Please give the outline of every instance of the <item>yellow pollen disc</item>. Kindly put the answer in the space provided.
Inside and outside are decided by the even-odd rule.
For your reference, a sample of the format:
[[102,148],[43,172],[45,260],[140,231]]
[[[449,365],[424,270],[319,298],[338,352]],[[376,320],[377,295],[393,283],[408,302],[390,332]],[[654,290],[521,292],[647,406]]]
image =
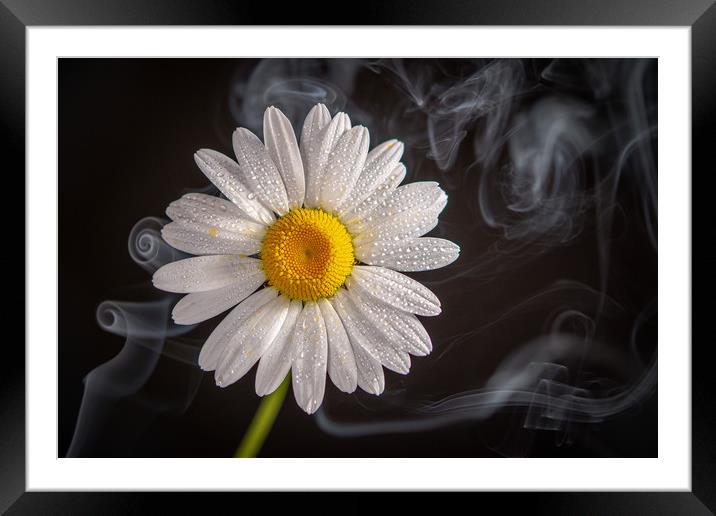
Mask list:
[[352,239],[345,227],[336,217],[318,209],[297,208],[292,210],[270,226],[262,243],[261,256],[264,271],[269,283],[290,299],[309,301],[332,297],[351,273],[355,259]]

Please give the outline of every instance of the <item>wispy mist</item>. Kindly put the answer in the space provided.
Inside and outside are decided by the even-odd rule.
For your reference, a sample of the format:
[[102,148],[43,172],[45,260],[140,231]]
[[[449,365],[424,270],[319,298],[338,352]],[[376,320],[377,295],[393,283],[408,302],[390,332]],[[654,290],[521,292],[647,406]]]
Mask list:
[[[126,338],[121,350],[110,360],[92,370],[84,379],[84,393],[73,437],[67,453],[68,458],[106,454],[108,449],[122,457],[156,416],[163,413],[180,413],[187,409],[194,396],[201,378],[201,371],[196,367],[198,348],[193,345],[170,339],[190,332],[194,326],[177,326],[171,321],[170,312],[179,296],[160,293],[146,289],[153,299],[144,302],[130,301],[105,301],[98,306],[96,315],[98,324],[103,330]],[[166,263],[184,257],[163,241],[159,232],[165,221],[153,217],[148,217],[139,221],[131,230],[128,243],[129,256],[150,274]],[[173,369],[178,373],[171,385],[153,385],[154,376],[161,360],[171,360],[184,366]],[[114,430],[121,429],[122,440],[107,443],[105,429],[111,426]]]

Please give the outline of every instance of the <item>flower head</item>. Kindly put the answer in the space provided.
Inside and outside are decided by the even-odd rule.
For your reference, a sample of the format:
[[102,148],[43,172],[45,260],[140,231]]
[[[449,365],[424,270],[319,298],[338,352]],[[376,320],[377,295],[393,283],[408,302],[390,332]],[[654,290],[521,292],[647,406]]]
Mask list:
[[227,199],[196,193],[188,194],[170,204],[166,214],[173,220],[162,229],[162,237],[173,247],[197,256],[167,264],[154,273],[154,286],[170,292],[187,293],[172,310],[177,324],[195,324],[234,307],[216,328],[202,347],[198,364],[205,370],[214,370],[217,385],[226,386],[238,380],[258,362],[256,393],[262,396],[274,391],[290,371],[297,403],[308,413],[316,412],[324,397],[326,373],[340,390],[351,393],[358,387],[377,396],[385,389],[383,367],[402,374],[409,372],[410,355],[425,356],[432,350],[431,339],[415,315],[430,316],[440,314],[440,302],[430,290],[399,271],[421,271],[443,267],[456,259],[460,250],[452,241],[422,236],[436,226],[448,198],[435,182],[420,182],[399,186],[407,171],[401,162],[403,144],[393,139],[369,150],[369,133],[364,126],[353,127],[345,112],[331,117],[327,108],[319,103],[307,114],[299,143],[288,119],[277,108],[269,107],[264,114],[264,142],[243,127],[236,130],[232,138],[237,161],[213,150],[203,149],[195,154],[196,163]]

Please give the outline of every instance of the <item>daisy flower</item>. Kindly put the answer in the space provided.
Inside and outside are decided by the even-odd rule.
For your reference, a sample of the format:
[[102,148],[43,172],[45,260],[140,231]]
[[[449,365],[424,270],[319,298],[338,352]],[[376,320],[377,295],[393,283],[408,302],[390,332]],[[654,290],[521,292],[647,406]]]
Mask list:
[[232,139],[236,161],[216,151],[202,148],[194,156],[199,168],[227,199],[192,192],[171,203],[165,212],[173,220],[162,229],[162,236],[171,246],[196,256],[164,265],[153,275],[153,285],[168,292],[187,293],[172,310],[177,324],[196,324],[233,308],[204,343],[199,356],[200,368],[215,372],[216,385],[224,387],[242,378],[258,361],[255,388],[260,397],[274,392],[291,371],[295,401],[309,414],[316,411],[324,398],[326,373],[339,390],[350,393],[358,387],[378,396],[385,388],[383,367],[401,374],[409,373],[410,355],[423,356],[431,352],[431,339],[416,316],[435,316],[441,312],[439,299],[425,286],[398,271],[422,271],[443,267],[458,258],[459,247],[448,240],[422,236],[435,227],[448,198],[436,182],[418,182],[399,186],[407,171],[401,161],[404,144],[389,139],[369,151],[369,131],[363,126],[352,127],[347,113],[330,114],[327,108],[319,103],[308,113],[298,142],[290,122],[276,107],[268,107],[263,118],[264,142],[246,128],[237,128]]

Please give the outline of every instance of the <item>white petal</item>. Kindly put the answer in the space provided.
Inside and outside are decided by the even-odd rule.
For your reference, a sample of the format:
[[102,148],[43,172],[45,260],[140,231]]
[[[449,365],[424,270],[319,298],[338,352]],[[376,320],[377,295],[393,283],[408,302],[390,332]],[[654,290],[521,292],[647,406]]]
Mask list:
[[[368,353],[364,349],[358,342],[354,336],[349,335],[355,356],[358,374],[357,381],[358,386],[363,390],[371,394],[379,395],[384,391],[385,385],[384,373],[381,364]],[[362,337],[356,336],[360,339]]]
[[380,241],[363,245],[356,248],[356,258],[366,264],[384,267],[399,271],[423,271],[441,268],[455,261],[459,257],[460,248],[452,242],[444,239],[431,237],[423,237],[396,242]]
[[386,180],[381,183],[372,194],[356,206],[341,215],[341,219],[352,234],[357,234],[359,229],[363,228],[362,220],[367,217],[393,193],[398,185],[402,182],[406,174],[406,167],[402,164],[398,164],[393,170]]
[[287,315],[290,301],[283,296],[279,296],[262,307],[245,321],[245,322],[231,338],[218,360],[215,375],[216,384],[221,387],[225,387],[235,382],[245,375],[261,357],[277,336]]
[[178,324],[195,324],[211,318],[238,304],[266,281],[263,271],[259,270],[245,274],[242,279],[219,289],[209,291],[192,293],[185,296],[176,304],[172,312],[173,321]]
[[440,189],[437,183],[431,182],[418,182],[402,186],[397,189],[380,205],[361,221],[356,231],[357,235],[353,242],[357,246],[373,241],[380,240],[397,241],[421,236],[435,227],[438,221],[438,216],[447,203],[447,196],[444,191]]
[[353,302],[349,293],[344,290],[339,290],[332,299],[332,303],[340,317],[352,343],[355,342],[385,367],[401,374],[405,374],[409,371],[410,361],[407,354],[391,346],[386,339],[384,334],[376,323],[377,319],[373,320],[369,318],[368,313],[364,312],[362,307]]
[[209,215],[218,217],[230,221],[234,219],[247,220],[252,221],[232,202],[224,198],[197,192],[193,192],[184,195],[179,199],[172,202],[167,210],[171,208],[181,212],[191,213],[196,212],[207,212]]
[[332,306],[326,299],[320,299],[318,303],[326,325],[328,342],[328,375],[336,386],[342,391],[348,393],[354,392],[357,386],[357,370],[354,353],[342,322]]
[[250,131],[244,128],[239,128],[234,131],[232,140],[234,149],[241,171],[241,178],[262,203],[280,215],[287,213],[289,209],[287,193],[281,176],[264,145],[259,138]]
[[389,223],[389,219],[409,211],[414,212],[435,209],[439,206],[443,207],[448,197],[435,181],[419,181],[396,188],[377,203],[362,221],[367,226],[375,226],[384,223]]
[[230,239],[242,240],[251,239],[261,242],[266,232],[266,225],[248,218],[230,201],[216,197],[197,193],[190,193],[173,202],[167,207],[166,214],[173,220],[183,227],[201,234],[216,237],[223,235]]
[[331,121],[330,113],[326,106],[322,104],[316,104],[309,112],[304,122],[300,142],[300,150],[303,160],[306,183],[309,182],[310,171],[309,163],[315,163],[319,150],[321,141],[320,138],[321,132]]
[[180,222],[171,222],[163,227],[161,233],[163,239],[170,245],[175,248],[190,254],[199,255],[231,254],[242,255],[252,255],[258,253],[261,247],[261,240],[255,236],[236,233],[218,229],[192,229]]
[[289,372],[293,361],[295,344],[292,340],[297,319],[302,310],[302,302],[298,300],[292,300],[287,315],[279,332],[271,345],[261,357],[257,371],[255,385],[257,395],[264,396],[276,390]]
[[204,370],[215,370],[217,362],[233,335],[237,332],[239,327],[252,315],[278,295],[278,290],[269,287],[260,290],[251,295],[230,312],[214,330],[206,341],[201,350],[198,361],[200,367]]
[[163,266],[155,272],[152,279],[154,286],[162,290],[179,293],[196,292],[202,292],[217,289],[233,283],[261,270],[261,262],[257,259],[232,255],[212,255],[210,256],[198,256],[176,261]]
[[[376,333],[375,339],[384,345],[389,346],[401,353],[407,353],[418,356],[424,356],[432,352],[432,344],[429,335],[418,319],[414,315],[394,308],[382,302],[376,302],[356,289],[348,290],[347,296],[346,296]],[[409,357],[401,355],[398,358],[406,361],[409,368]],[[381,357],[375,356],[379,361]]]
[[403,154],[404,147],[403,143],[396,140],[390,140],[380,144],[368,153],[364,167],[359,176],[357,182],[341,205],[339,212],[345,212],[356,206],[374,192],[388,177],[395,168]]
[[348,194],[354,187],[364,166],[368,152],[369,144],[369,132],[365,127],[356,126],[344,133],[336,144],[327,161],[321,180],[322,184],[319,196],[320,207],[329,212],[336,211]]
[[304,203],[306,207],[311,208],[317,207],[319,202],[319,194],[323,184],[322,179],[325,166],[332,151],[336,144],[345,132],[351,128],[351,123],[347,114],[343,113],[338,113],[333,118],[329,124],[322,129],[318,137],[317,150],[307,155],[306,195]]
[[429,181],[421,181],[407,184],[399,187],[393,192],[381,203],[375,208],[372,214],[378,218],[386,218],[395,216],[408,211],[419,211],[431,209],[443,209],[446,202],[447,196],[437,182]]
[[354,266],[351,275],[346,283],[350,291],[357,289],[363,294],[376,301],[382,302],[404,311],[425,316],[432,316],[437,315],[441,312],[439,299],[425,286],[409,277],[393,270],[372,266]]
[[414,314],[401,313],[395,317],[390,326],[390,330],[387,330],[387,334],[394,336],[396,347],[400,348],[407,353],[417,356],[424,356],[432,353],[432,342],[428,333],[418,318]]
[[273,214],[255,198],[241,180],[239,165],[230,158],[216,151],[209,149],[202,149],[194,154],[195,161],[201,170],[224,195],[230,200],[248,217],[258,222],[271,225],[274,219]]
[[290,209],[300,207],[303,203],[305,192],[304,167],[296,138],[292,125],[287,117],[278,109],[272,106],[265,110],[263,124],[265,145],[271,158],[278,169],[286,189]]
[[305,306],[297,322],[294,337],[296,346],[294,360],[292,367],[292,383],[295,398],[300,407],[309,414],[314,413],[321,404],[324,396],[327,364],[327,336],[325,324],[317,303],[309,302]]

